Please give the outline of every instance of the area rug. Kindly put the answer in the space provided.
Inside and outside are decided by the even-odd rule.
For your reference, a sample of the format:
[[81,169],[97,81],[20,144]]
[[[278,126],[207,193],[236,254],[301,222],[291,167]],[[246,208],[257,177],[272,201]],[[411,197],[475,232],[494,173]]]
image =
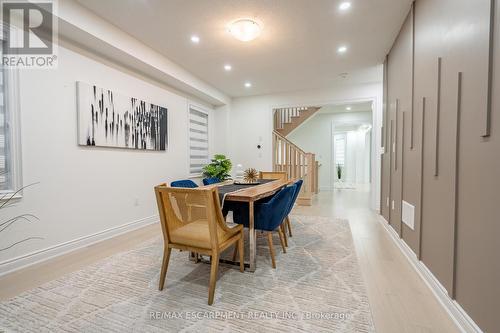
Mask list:
[[221,265],[216,288],[214,306],[207,305],[209,272],[210,266],[203,263],[196,264],[190,261],[186,252],[173,251],[166,280],[166,288],[162,291],[157,290],[163,244],[162,237],[156,237],[127,252],[119,253],[78,271],[62,277],[0,304],[0,332],[237,332],[375,332],[367,296],[358,264],[348,221],[326,217],[306,216],[292,216],[293,235],[286,253],[282,253],[278,237],[275,237],[277,269],[271,267],[268,247],[264,237],[258,237],[257,271],[241,273],[231,266]]

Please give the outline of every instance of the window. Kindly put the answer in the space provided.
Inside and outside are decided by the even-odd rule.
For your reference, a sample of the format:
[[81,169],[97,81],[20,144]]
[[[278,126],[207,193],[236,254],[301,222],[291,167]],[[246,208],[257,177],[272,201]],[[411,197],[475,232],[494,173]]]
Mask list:
[[[20,173],[20,149],[17,95],[17,71],[14,69],[7,69],[1,66],[0,71],[0,198],[6,194],[14,192],[22,187]],[[3,57],[2,53],[3,47],[0,47],[0,59]],[[2,46],[5,41],[1,40]]]
[[190,106],[189,109],[189,173],[191,177],[196,177],[201,175],[203,166],[209,163],[209,116],[207,112],[194,106]]
[[337,165],[344,166],[345,164],[345,154],[346,138],[345,134],[339,134],[335,135],[335,144],[334,148],[335,154],[335,164]]

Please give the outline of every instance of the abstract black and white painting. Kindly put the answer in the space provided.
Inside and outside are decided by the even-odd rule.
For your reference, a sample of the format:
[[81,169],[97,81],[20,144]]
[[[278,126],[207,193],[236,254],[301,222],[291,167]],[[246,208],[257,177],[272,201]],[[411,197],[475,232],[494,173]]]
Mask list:
[[146,150],[166,150],[168,143],[168,109],[142,100],[117,94],[110,90],[81,82],[77,82],[77,95],[79,130],[79,144],[89,146],[113,147]]

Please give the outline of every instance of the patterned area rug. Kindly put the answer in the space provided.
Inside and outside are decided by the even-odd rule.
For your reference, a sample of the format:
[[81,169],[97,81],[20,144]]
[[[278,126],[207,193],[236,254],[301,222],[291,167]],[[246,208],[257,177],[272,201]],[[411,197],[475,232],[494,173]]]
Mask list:
[[368,299],[358,265],[349,225],[346,220],[309,216],[293,216],[292,220],[293,234],[286,254],[282,253],[278,237],[274,236],[277,256],[277,269],[272,269],[267,244],[264,237],[258,237],[258,267],[255,273],[241,273],[235,268],[225,265],[220,266],[213,307],[207,304],[210,265],[202,263],[196,264],[187,260],[187,252],[173,250],[166,281],[166,288],[159,292],[158,282],[163,242],[159,236],[127,252],[120,253],[80,270],[43,285],[0,304],[0,331],[15,332],[247,332],[374,332]]

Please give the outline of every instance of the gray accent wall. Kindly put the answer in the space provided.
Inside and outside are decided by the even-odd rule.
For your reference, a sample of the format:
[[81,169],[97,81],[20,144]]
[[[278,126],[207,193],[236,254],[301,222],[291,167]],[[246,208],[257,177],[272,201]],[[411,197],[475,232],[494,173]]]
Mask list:
[[[383,131],[385,151],[382,158],[381,212],[385,218],[448,292],[478,325],[484,332],[500,332],[500,258],[500,121],[500,10],[497,0],[416,0],[409,13],[386,59],[385,65],[384,94],[385,98]],[[415,206],[415,226],[413,230],[400,221],[402,200]]]

